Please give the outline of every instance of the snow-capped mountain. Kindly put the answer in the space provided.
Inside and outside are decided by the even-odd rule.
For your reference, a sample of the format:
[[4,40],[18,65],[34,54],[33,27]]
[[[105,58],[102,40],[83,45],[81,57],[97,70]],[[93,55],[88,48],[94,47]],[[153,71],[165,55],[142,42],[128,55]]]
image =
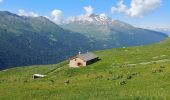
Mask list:
[[68,29],[72,31],[80,33],[89,38],[93,41],[93,40],[97,40],[99,43],[103,44],[104,47],[108,48],[126,46],[128,46],[143,45],[158,42],[166,38],[168,36],[164,34],[163,33],[149,30],[138,28],[124,22],[118,20],[114,20],[104,14],[94,15],[96,14],[92,14],[90,15],[82,15],[70,18],[68,20],[64,25],[62,25],[63,28]]
[[91,24],[91,23],[99,25],[103,25],[108,24],[113,22],[115,20],[113,20],[109,17],[108,17],[104,14],[94,15],[96,14],[92,14],[90,15],[82,15],[74,17],[70,17],[67,22],[67,24],[75,22],[82,24]]
[[97,14],[92,14],[90,15],[82,15],[74,17],[72,17],[68,18],[68,19],[65,24],[67,25],[68,24],[74,24],[72,23],[80,24],[87,24],[100,25],[104,26],[104,25],[109,27],[110,25],[110,27],[114,26],[118,26],[126,28],[130,28],[134,26],[131,26],[131,25],[118,20],[114,20],[110,17],[109,17],[104,14],[95,15]]

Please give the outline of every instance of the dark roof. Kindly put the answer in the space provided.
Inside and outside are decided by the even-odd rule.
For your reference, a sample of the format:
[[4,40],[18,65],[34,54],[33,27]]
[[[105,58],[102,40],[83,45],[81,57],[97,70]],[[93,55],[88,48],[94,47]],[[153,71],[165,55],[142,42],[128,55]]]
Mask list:
[[76,56],[86,61],[89,61],[93,59],[97,58],[99,57],[95,54],[90,52],[89,53],[81,54]]

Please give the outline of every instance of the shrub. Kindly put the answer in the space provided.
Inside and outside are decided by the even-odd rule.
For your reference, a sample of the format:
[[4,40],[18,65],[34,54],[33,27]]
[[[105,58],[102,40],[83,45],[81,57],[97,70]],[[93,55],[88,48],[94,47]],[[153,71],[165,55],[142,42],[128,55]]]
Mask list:
[[113,76],[110,78],[108,79],[115,80],[123,78],[123,75],[115,75],[117,76]]
[[156,69],[152,69],[152,73],[156,73]]
[[101,75],[99,75],[95,78],[98,79],[102,79],[104,77]]
[[161,65],[160,68],[165,68],[165,66],[163,65]]
[[152,73],[160,73],[164,71],[161,69],[152,69]]
[[132,77],[132,75],[128,74],[127,77],[127,79],[131,79]]
[[137,75],[138,73],[139,72],[135,72],[131,73],[131,75]]
[[164,71],[162,69],[158,69],[157,72],[159,72],[159,73]]
[[64,81],[64,83],[69,84],[70,82],[71,81],[68,80]]
[[70,74],[68,74],[68,77],[72,77],[72,75]]
[[113,72],[111,71],[109,71],[109,74],[113,74]]
[[122,80],[118,83],[121,85],[125,85],[126,83],[126,81],[124,80]]
[[54,83],[55,81],[54,80],[50,80],[50,82]]
[[29,81],[25,80],[24,79],[24,83],[27,83]]

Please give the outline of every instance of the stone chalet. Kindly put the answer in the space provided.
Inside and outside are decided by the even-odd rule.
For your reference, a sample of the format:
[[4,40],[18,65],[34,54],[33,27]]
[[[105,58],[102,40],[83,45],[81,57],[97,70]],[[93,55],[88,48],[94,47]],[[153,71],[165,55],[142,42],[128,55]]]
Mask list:
[[91,52],[87,53],[89,52],[82,54],[79,52],[79,54],[75,56],[70,58],[69,60],[70,62],[69,63],[69,67],[81,67],[94,63],[99,60],[99,57],[95,54]]

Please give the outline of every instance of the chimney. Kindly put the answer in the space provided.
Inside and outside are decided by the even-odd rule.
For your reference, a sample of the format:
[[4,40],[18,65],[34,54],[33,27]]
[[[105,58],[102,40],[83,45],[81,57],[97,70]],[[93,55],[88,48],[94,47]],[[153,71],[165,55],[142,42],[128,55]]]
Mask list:
[[78,54],[80,57],[81,52],[79,50]]

